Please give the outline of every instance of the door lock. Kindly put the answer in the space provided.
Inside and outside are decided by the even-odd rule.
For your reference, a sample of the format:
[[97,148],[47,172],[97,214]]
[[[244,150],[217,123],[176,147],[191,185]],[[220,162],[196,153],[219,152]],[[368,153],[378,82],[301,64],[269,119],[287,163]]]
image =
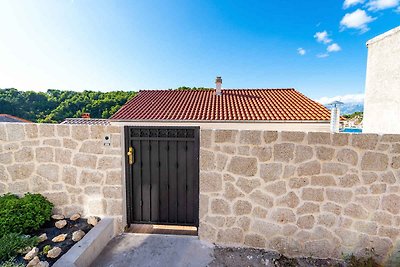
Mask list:
[[134,162],[134,151],[132,147],[129,147],[127,154],[129,160],[129,164],[132,165]]

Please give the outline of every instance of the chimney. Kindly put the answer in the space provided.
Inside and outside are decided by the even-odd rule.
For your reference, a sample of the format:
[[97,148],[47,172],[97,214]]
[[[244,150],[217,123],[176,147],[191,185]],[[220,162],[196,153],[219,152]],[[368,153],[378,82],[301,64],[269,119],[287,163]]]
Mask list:
[[84,119],[90,119],[90,113],[82,113],[81,117]]
[[221,90],[222,84],[222,78],[219,76],[217,76],[216,79],[215,84],[216,82],[216,94],[217,96],[221,96],[222,94],[222,88]]

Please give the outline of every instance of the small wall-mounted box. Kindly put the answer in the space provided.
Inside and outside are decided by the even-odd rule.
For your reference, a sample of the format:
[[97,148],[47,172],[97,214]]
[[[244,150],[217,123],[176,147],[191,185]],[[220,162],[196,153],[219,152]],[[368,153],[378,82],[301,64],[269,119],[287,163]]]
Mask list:
[[106,134],[104,137],[104,146],[110,146],[111,144],[111,136],[110,134]]

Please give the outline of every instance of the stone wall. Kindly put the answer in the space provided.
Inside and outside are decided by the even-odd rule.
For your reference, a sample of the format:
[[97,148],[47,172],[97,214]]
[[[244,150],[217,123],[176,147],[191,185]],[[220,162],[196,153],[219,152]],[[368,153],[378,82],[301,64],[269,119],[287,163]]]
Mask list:
[[[27,192],[41,193],[55,204],[55,212],[59,212],[68,216],[76,212],[80,212],[84,215],[109,216],[117,218],[118,225],[121,226],[123,210],[122,175],[121,127],[111,126],[86,126],[74,125],[34,124],[0,123],[0,194],[8,192],[19,194]],[[111,136],[111,146],[104,146],[103,141],[105,135]]]
[[393,250],[399,240],[400,228],[400,135],[358,135],[318,133],[213,130],[201,130],[200,170],[200,222],[199,235],[201,239],[225,245],[256,247],[275,250],[290,256],[308,256],[341,258],[343,254],[354,253],[361,256],[373,250],[383,261]]

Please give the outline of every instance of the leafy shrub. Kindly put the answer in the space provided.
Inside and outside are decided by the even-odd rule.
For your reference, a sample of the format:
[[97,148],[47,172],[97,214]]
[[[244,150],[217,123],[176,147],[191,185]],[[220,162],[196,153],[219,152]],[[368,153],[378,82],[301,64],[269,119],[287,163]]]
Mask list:
[[13,258],[1,264],[0,267],[25,267],[25,265],[24,264],[15,262],[15,259]]
[[10,259],[11,259],[17,255],[19,250],[22,250],[28,247],[33,247],[37,245],[38,243],[38,238],[36,237],[31,237],[19,234],[13,233],[3,235],[0,239],[0,262],[5,261],[9,261],[7,262],[11,264]]
[[11,233],[27,234],[34,230],[38,230],[45,222],[50,220],[53,204],[40,194],[32,194],[28,193],[23,197],[19,198],[18,196],[7,194],[0,197],[0,238],[6,234]]

